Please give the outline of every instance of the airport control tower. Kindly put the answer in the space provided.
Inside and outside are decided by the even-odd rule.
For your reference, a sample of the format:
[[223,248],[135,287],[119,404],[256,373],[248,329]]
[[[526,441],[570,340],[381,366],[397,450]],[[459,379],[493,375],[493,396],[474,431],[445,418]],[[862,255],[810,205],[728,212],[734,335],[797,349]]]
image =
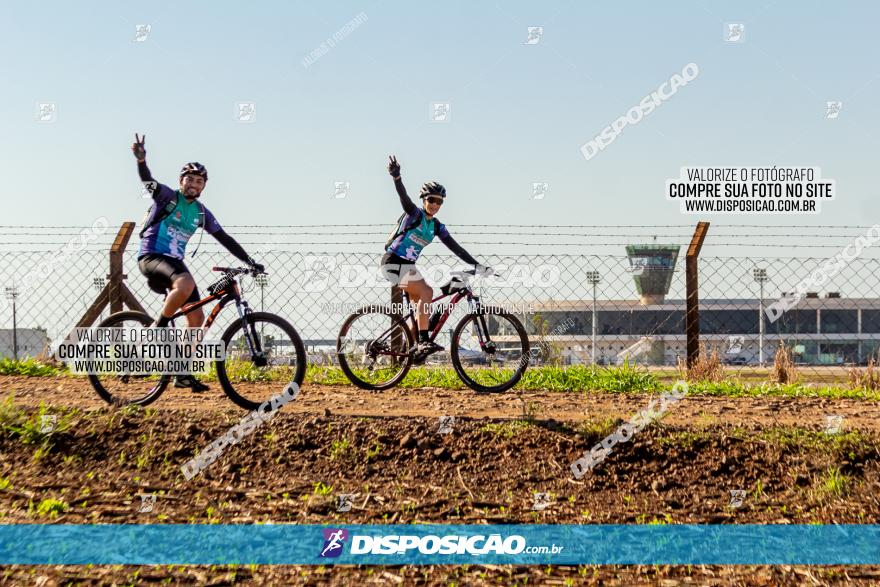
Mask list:
[[669,290],[680,247],[680,245],[645,244],[643,245],[627,245],[626,249],[641,305],[661,304]]

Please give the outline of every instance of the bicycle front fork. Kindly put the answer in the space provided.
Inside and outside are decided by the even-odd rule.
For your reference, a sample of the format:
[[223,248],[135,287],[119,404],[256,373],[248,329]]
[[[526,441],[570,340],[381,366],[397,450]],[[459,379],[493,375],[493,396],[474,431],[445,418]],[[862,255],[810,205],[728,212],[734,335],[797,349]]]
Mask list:
[[267,359],[262,347],[262,341],[256,331],[255,322],[251,317],[253,313],[246,301],[239,299],[236,303],[237,310],[242,321],[244,337],[249,351],[251,355],[251,359],[257,367],[262,367],[267,365]]
[[486,319],[486,315],[478,298],[475,295],[471,300],[471,310],[475,316],[475,328],[480,348],[485,352],[492,353],[496,350],[495,343],[489,339],[489,331]]

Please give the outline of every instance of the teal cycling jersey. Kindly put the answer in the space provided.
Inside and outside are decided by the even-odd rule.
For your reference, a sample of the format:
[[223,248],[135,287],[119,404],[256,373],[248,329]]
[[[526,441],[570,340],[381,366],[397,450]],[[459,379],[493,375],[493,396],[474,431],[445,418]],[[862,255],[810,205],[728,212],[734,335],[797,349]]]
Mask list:
[[[196,201],[189,202],[178,190],[172,190],[163,184],[158,184],[154,203],[149,213],[145,225],[149,227],[144,232],[140,245],[139,256],[150,254],[160,254],[183,260],[186,245],[198,227],[204,225],[205,230],[211,234],[217,233],[221,227],[212,213],[206,208]],[[150,225],[164,207],[172,202],[176,202],[170,213],[157,223]]]
[[416,209],[413,213],[403,215],[397,230],[398,234],[385,250],[403,259],[414,261],[418,259],[424,247],[431,243],[436,235],[440,235],[442,239],[448,232],[445,226],[434,218],[428,219],[422,209]]

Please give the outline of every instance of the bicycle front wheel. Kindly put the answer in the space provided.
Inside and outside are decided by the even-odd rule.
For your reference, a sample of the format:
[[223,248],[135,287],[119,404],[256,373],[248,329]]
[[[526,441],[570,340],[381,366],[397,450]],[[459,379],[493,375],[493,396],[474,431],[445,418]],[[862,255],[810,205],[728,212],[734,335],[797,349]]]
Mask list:
[[[136,405],[145,406],[156,400],[163,392],[169,384],[171,376],[162,374],[157,372],[149,375],[134,375],[121,373],[106,372],[89,375],[89,381],[100,397],[110,404],[115,406]],[[113,314],[97,325],[101,328],[140,329],[149,327],[153,321],[147,314],[135,311],[121,311]]]
[[390,309],[380,306],[368,306],[359,310],[345,320],[341,328],[337,342],[337,354],[340,366],[349,380],[360,388],[373,391],[385,390],[396,386],[407,374],[412,364],[413,358],[411,352],[414,346],[413,336],[405,321],[392,313]]
[[240,318],[227,328],[222,337],[226,352],[225,361],[214,362],[217,376],[226,395],[237,405],[248,410],[255,410],[264,402],[285,392],[291,384],[302,385],[306,371],[307,359],[305,348],[299,335],[290,323],[276,315],[263,312],[251,312]]
[[463,382],[475,391],[483,393],[496,393],[503,392],[513,387],[521,378],[529,363],[529,341],[524,327],[516,317],[500,308],[484,307],[477,312],[469,314],[460,321],[453,332],[450,353],[454,369]]

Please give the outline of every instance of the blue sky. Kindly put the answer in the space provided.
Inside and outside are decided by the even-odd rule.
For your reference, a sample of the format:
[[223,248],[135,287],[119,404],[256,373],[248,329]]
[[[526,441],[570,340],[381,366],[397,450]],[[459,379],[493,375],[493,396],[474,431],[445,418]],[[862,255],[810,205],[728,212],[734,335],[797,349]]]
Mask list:
[[[388,153],[397,153],[410,192],[430,178],[446,184],[450,197],[440,217],[448,224],[679,224],[693,221],[663,197],[663,183],[685,165],[816,165],[837,182],[838,198],[813,217],[715,217],[719,221],[782,224],[874,224],[875,159],[880,143],[880,76],[874,30],[879,10],[874,3],[775,2],[569,3],[448,1],[443,3],[367,2],[14,3],[5,5],[0,30],[2,94],[0,113],[0,170],[6,195],[22,203],[4,209],[4,224],[90,224],[95,217],[141,220],[145,207],[129,148],[134,132],[147,133],[148,160],[157,178],[172,184],[182,163],[196,159],[208,165],[211,179],[203,199],[223,224],[393,223],[399,211],[385,167]],[[589,162],[578,148],[689,62],[698,63],[701,75]],[[308,68],[301,60],[361,12],[367,19]],[[725,22],[743,22],[746,41],[726,44],[722,37]],[[237,102],[255,102],[256,122],[237,123],[234,114]],[[35,122],[35,103],[56,103],[57,122]],[[430,122],[431,102],[450,102],[450,122]],[[836,121],[823,118],[825,100],[841,100],[844,108]],[[348,198],[331,199],[335,180],[352,182]],[[548,182],[550,191],[543,200],[531,199],[532,181]],[[545,27],[539,44],[524,45],[529,25]],[[152,25],[145,42],[133,42],[136,24]]]

